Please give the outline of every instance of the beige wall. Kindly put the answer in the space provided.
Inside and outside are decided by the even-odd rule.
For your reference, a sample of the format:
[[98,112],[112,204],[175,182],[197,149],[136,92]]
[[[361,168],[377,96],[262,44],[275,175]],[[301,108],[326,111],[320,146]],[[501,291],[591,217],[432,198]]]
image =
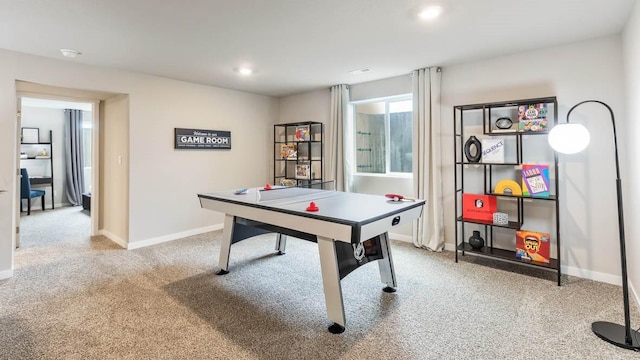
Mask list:
[[[16,201],[17,169],[16,80],[24,81],[25,87],[32,83],[71,89],[96,91],[114,94],[129,94],[128,154],[123,155],[123,164],[128,164],[128,206],[120,211],[128,212],[127,247],[132,248],[169,240],[209,229],[222,222],[222,215],[201,209],[196,194],[217,189],[258,186],[268,181],[271,154],[264,150],[271,148],[272,125],[277,121],[278,101],[274,98],[111,69],[77,64],[72,61],[54,60],[4,50],[0,50],[0,154],[0,189],[7,189],[10,193],[0,195],[0,279],[13,275],[13,249]],[[231,131],[233,148],[229,151],[178,151],[173,149],[173,127],[198,128]],[[104,136],[104,143],[123,141]],[[103,226],[110,226],[109,219],[105,216]],[[112,160],[105,153],[104,162]],[[107,115],[103,121],[110,121]]]
[[627,252],[627,260],[629,268],[628,274],[632,293],[637,303],[640,303],[640,264],[636,259],[640,258],[640,224],[637,220],[640,216],[640,190],[637,185],[637,179],[640,179],[640,166],[636,155],[640,153],[640,142],[636,139],[640,138],[640,109],[638,105],[640,98],[640,2],[636,2],[634,9],[631,14],[623,35],[623,52],[626,98],[626,119],[616,118],[617,121],[624,121],[618,127],[618,136],[623,138],[626,145],[618,150],[627,155],[622,165],[622,181],[624,198]]
[[[442,149],[453,149],[452,107],[458,105],[522,99],[546,96],[557,96],[560,120],[564,121],[569,108],[582,100],[595,99],[609,104],[617,114],[620,128],[625,129],[624,80],[622,72],[622,47],[620,36],[613,36],[556,47],[531,51],[484,61],[445,67],[442,76]],[[606,108],[593,106],[584,108],[572,114],[572,122],[580,122],[587,126],[592,135],[592,142],[585,152],[574,155],[561,155],[559,159],[561,242],[563,272],[579,276],[612,283],[620,283],[620,266],[616,236],[618,232],[616,211],[614,159],[610,121]],[[444,150],[442,156],[445,215],[445,229],[447,248],[453,249],[454,238],[453,167],[453,153]]]
[[127,247],[129,240],[129,129],[129,95],[118,95],[104,100],[101,108],[102,116],[100,136],[100,151],[101,155],[100,168],[100,185],[100,218],[100,230],[122,246]]
[[365,100],[391,96],[408,94],[412,93],[412,81],[411,76],[409,74],[375,81],[354,84],[350,86],[350,101],[356,101]]
[[[158,78],[152,78],[148,83],[148,92],[130,95],[130,242],[140,241],[145,245],[158,239],[174,236],[179,237],[214,224],[222,224],[222,215],[199,209],[200,205],[196,193],[220,189],[261,186],[270,181],[269,176],[273,154],[269,151],[273,146],[272,130],[278,114],[278,102],[274,98]],[[232,150],[175,150],[173,135],[175,127],[231,131]]]

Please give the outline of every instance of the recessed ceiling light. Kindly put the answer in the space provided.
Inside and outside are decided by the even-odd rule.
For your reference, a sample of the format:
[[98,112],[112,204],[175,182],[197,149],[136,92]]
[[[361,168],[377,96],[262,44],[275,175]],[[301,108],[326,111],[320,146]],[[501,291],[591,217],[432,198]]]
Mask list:
[[82,54],[82,53],[76,50],[70,49],[60,49],[61,53],[66,57],[73,58],[77,57],[77,56]]
[[241,67],[237,70],[240,75],[247,76],[251,75],[253,72],[253,70],[251,68],[247,67]]
[[350,74],[355,75],[356,75],[360,74],[365,73],[373,71],[369,68],[360,68],[362,69],[357,69],[349,71]]
[[418,17],[424,20],[431,20],[435,19],[441,15],[443,10],[441,6],[434,5],[424,8],[418,15]]

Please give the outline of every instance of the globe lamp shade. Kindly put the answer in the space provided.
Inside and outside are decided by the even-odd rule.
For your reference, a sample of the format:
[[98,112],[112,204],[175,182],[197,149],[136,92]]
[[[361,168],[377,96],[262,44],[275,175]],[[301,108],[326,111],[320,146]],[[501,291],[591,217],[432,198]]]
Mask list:
[[587,129],[583,125],[575,123],[566,123],[562,124],[559,124],[553,127],[548,136],[548,141],[551,147],[558,152],[565,154],[572,154],[580,152],[586,148],[590,141],[590,135]]

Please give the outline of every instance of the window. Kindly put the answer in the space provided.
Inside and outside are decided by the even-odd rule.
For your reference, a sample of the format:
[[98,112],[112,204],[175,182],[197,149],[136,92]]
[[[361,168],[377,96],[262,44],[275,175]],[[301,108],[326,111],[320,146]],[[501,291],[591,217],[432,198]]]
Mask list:
[[352,111],[354,135],[355,173],[382,174],[405,173],[412,173],[412,132],[413,128],[412,99],[410,95],[351,103]]

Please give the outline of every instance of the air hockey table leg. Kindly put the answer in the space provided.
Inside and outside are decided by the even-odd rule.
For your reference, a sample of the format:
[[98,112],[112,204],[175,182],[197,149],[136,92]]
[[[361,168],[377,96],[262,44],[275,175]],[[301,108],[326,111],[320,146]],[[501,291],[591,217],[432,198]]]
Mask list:
[[276,241],[275,250],[278,251],[278,255],[282,255],[286,253],[285,252],[287,236],[283,234],[279,233],[278,232],[276,239]]
[[219,275],[223,275],[228,273],[229,258],[233,235],[234,223],[235,219],[233,215],[229,215],[227,214],[224,221],[223,236],[221,241],[219,259],[219,264],[220,270],[215,274]]
[[319,250],[321,268],[326,307],[329,320],[334,323],[327,329],[332,333],[336,334],[344,332],[346,322],[345,317],[343,301],[337,257],[335,245],[333,239],[318,236],[317,242]]
[[394,268],[391,250],[390,246],[389,241],[388,233],[384,233],[379,236],[379,240],[382,251],[383,257],[382,259],[378,260],[379,269],[380,273],[381,281],[387,285],[383,290],[388,293],[395,292],[397,287],[396,277]]

